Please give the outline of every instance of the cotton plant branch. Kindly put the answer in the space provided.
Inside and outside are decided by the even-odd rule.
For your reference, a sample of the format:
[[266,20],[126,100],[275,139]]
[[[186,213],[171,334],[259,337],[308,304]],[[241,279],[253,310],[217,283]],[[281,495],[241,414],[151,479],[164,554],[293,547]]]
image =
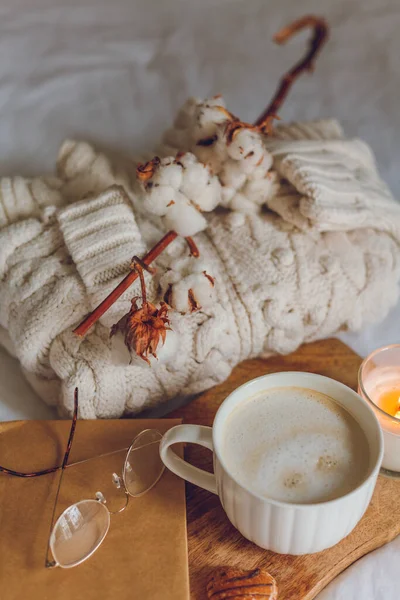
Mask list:
[[276,43],[281,44],[285,44],[293,35],[302,30],[309,27],[313,29],[313,34],[306,55],[293,67],[284,75],[276,92],[270,103],[254,124],[257,126],[263,128],[268,132],[271,126],[272,121],[277,115],[291,88],[298,77],[304,72],[309,72],[314,69],[315,61],[328,37],[328,25],[324,19],[314,16],[305,16],[295,21],[289,25],[281,29],[273,38]]
[[[144,360],[148,360],[148,353],[155,355],[157,344],[155,338],[147,344],[142,344],[140,339],[143,317],[150,318],[151,322],[161,322],[163,331],[160,339],[165,337],[165,327],[168,322],[165,302],[159,310],[147,302],[142,268],[148,270],[149,265],[175,240],[178,234],[171,229],[141,260],[134,256],[135,261],[130,272],[118,285],[78,326],[73,332],[78,336],[83,338],[89,330],[132,284],[140,276],[142,287],[142,308],[138,308],[136,302],[133,298],[131,311],[112,329],[112,333],[125,328],[125,335],[128,331],[128,347],[133,347]],[[295,80],[305,71],[312,71],[317,57],[328,37],[328,27],[324,19],[313,16],[305,16],[280,30],[274,37],[274,41],[279,44],[283,44],[299,31],[309,27],[313,28],[313,33],[306,56],[301,60],[283,77],[273,98],[268,106],[253,125],[243,123],[222,107],[216,107],[226,113],[228,123],[227,127],[228,143],[231,143],[240,130],[244,128],[268,134],[271,132],[273,118],[277,118],[277,113],[285,100]],[[144,184],[149,181],[160,166],[161,160],[157,156],[151,161],[138,167],[137,172],[138,181]],[[196,258],[200,255],[192,236],[185,238],[192,256]],[[189,294],[189,302],[192,310],[197,310],[199,307],[191,288]],[[136,323],[134,336],[125,326],[129,318]],[[208,138],[200,142],[205,146],[214,144],[215,139]]]
[[[73,332],[80,337],[84,337],[88,331],[101,317],[120,297],[136,280],[139,276],[138,269],[132,269],[110,294],[83,320]],[[148,266],[176,239],[177,235],[176,231],[170,231],[141,259],[144,265]]]
[[188,245],[190,252],[191,256],[197,258],[201,255],[200,254],[199,250],[195,242],[192,237],[188,236],[185,239]]

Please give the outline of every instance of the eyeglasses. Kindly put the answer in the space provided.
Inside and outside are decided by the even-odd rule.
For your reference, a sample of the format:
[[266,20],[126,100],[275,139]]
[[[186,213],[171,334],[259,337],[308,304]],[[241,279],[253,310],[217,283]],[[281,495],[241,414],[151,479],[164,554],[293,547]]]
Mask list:
[[99,547],[108,533],[111,515],[119,513],[126,509],[131,497],[140,497],[155,486],[161,477],[165,468],[159,456],[159,444],[162,437],[161,433],[154,429],[147,429],[139,433],[128,447],[121,476],[113,472],[112,479],[115,487],[123,491],[125,498],[124,504],[119,510],[111,511],[106,507],[106,499],[101,492],[97,492],[94,499],[85,499],[71,505],[55,520],[56,509],[63,476],[65,469],[98,458],[121,452],[123,449],[73,463],[68,463],[76,426],[78,411],[78,388],[74,393],[74,411],[66,451],[61,465],[36,472],[20,472],[0,466],[0,472],[17,477],[31,478],[48,474],[61,470],[51,519],[50,534],[48,539],[45,566],[49,568],[58,566],[64,568],[75,567],[89,558]]

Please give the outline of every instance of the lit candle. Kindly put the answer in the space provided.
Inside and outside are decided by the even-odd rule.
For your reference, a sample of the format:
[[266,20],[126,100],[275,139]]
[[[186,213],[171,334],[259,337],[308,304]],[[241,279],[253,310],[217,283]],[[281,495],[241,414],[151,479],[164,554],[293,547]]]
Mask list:
[[375,351],[363,361],[359,373],[359,385],[358,392],[367,402],[371,403],[382,428],[384,439],[384,455],[382,467],[400,476],[400,345],[392,345]]
[[386,413],[399,419],[400,419],[400,385],[399,387],[395,387],[382,392],[377,399],[377,405]]

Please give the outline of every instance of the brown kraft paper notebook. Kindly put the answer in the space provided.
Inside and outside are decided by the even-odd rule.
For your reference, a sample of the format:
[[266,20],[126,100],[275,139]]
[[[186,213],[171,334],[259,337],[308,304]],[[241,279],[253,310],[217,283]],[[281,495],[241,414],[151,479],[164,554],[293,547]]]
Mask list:
[[[46,548],[59,472],[30,479],[24,479],[0,473],[0,596],[2,600],[105,600],[109,599],[128,600],[188,600],[189,590],[184,482],[166,470],[157,485],[142,497],[131,499],[125,512],[111,516],[110,529],[103,543],[87,561],[71,569],[45,569]],[[69,432],[70,421],[21,421],[0,424],[0,465],[22,471],[35,471],[61,464]],[[71,503],[95,497],[96,491],[102,491],[111,510],[118,510],[124,503],[124,494],[112,484],[112,472],[121,473],[126,452],[120,452],[109,457],[100,457],[82,464],[68,467],[64,472],[55,518]],[[171,420],[134,420],[78,421],[69,462],[70,463],[129,446],[137,433],[146,428],[156,428],[162,433],[182,421]]]

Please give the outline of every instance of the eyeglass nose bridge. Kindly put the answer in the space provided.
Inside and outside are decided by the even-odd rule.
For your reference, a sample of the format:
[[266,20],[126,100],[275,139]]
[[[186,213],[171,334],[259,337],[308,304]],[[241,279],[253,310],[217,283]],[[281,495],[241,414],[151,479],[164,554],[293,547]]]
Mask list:
[[113,484],[114,484],[117,489],[120,489],[122,486],[125,487],[122,479],[118,474],[114,472],[112,475]]
[[[122,488],[125,494],[125,502],[123,506],[119,509],[112,512],[107,506],[106,507],[111,515],[118,514],[124,511],[128,505],[130,496],[127,490],[122,478],[118,474],[114,472],[112,475],[112,479],[113,483],[118,490]],[[97,491],[95,495],[96,500],[104,505],[106,505],[107,501],[105,497],[101,491]]]
[[105,505],[106,505],[107,501],[105,497],[102,493],[103,492],[97,491],[95,495],[95,499],[99,502]]

